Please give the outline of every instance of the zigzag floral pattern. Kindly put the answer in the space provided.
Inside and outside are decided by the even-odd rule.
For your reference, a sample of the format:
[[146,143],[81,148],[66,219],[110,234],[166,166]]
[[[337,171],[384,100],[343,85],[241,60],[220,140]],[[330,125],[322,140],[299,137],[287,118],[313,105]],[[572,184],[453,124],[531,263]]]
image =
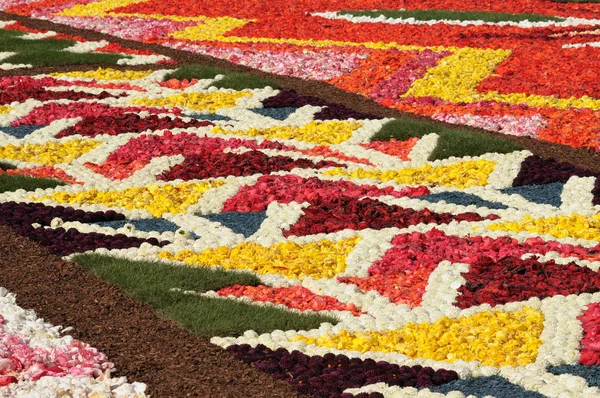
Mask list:
[[554,395],[567,386],[575,396],[600,396],[600,390],[575,375],[558,376],[558,367],[596,364],[591,326],[600,297],[597,174],[536,157],[527,151],[428,161],[439,137],[436,133],[406,142],[372,143],[369,139],[391,120],[354,114],[344,107],[268,87],[242,90],[218,89],[213,86],[223,75],[179,85],[163,81],[169,70],[129,71],[103,70],[1,78],[0,159],[18,167],[4,173],[54,177],[70,184],[60,187],[0,193],[1,223],[11,225],[18,231],[63,256],[92,251],[130,259],[144,259],[249,272],[260,278],[261,286],[235,286],[204,293],[180,290],[181,294],[244,301],[296,311],[329,314],[340,320],[337,325],[323,324],[318,329],[277,331],[260,335],[250,330],[240,337],[220,336],[211,341],[234,352],[237,356],[315,396],[383,395],[467,391],[471,382],[484,392],[488,383],[504,383],[505,390]]

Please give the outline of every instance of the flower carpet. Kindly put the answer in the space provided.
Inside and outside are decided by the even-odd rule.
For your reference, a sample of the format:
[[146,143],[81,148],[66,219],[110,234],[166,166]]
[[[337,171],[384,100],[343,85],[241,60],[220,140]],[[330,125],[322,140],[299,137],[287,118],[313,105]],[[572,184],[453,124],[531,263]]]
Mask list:
[[[402,121],[356,112],[342,105],[267,85],[243,89],[228,88],[228,74],[183,67],[178,69],[120,70],[108,68],[0,78],[0,154],[5,176],[50,178],[57,183],[50,187],[10,190],[0,194],[1,222],[60,256],[84,263],[92,258],[113,258],[137,268],[141,279],[149,267],[163,266],[155,292],[196,305],[233,306],[251,317],[238,316],[229,327],[188,326],[246,362],[293,385],[298,392],[319,397],[443,396],[600,396],[597,367],[600,362],[597,325],[600,309],[598,205],[600,201],[600,174],[510,147],[472,156],[456,156],[439,150],[446,140],[442,133],[379,141],[377,137]],[[168,274],[185,270],[215,270],[234,279],[210,289],[187,277],[176,280]],[[201,78],[181,78],[185,71]]]
[[177,0],[167,2],[160,0],[3,0],[0,5],[6,12],[48,20],[80,28],[95,30],[124,38],[212,56],[273,73],[327,82],[342,89],[361,94],[387,106],[447,122],[478,127],[511,135],[523,136],[599,151],[598,134],[600,130],[600,94],[597,79],[597,66],[600,61],[600,4],[594,1],[515,0],[483,3],[471,0],[406,0],[401,2],[390,0],[309,0],[275,3],[268,7],[262,1],[252,0],[235,1]]
[[[183,64],[179,58],[114,42],[43,29],[13,20],[0,22],[0,223],[67,262],[76,263],[239,361],[287,384],[301,396],[352,398],[411,397],[600,397],[600,171],[544,156],[502,137],[415,118],[388,117],[289,89],[278,81],[211,66]],[[600,127],[597,76],[599,4],[534,0],[478,7],[474,2],[405,1],[402,9],[388,0],[298,1],[286,8],[269,7],[253,0],[230,2],[132,0],[0,0],[0,10],[219,58],[273,73],[326,82],[393,108],[447,122],[595,150]],[[146,396],[145,384],[111,376],[112,359],[16,306],[15,296],[0,288],[0,396]]]

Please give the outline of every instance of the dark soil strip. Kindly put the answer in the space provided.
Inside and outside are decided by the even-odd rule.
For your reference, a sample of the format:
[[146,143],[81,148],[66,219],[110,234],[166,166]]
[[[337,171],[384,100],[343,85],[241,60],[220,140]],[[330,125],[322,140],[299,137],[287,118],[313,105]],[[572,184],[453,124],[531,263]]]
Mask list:
[[17,303],[23,308],[35,310],[38,315],[53,324],[73,327],[69,334],[99,349],[115,364],[119,375],[127,375],[131,381],[148,383],[148,392],[153,398],[179,397],[299,397],[287,383],[274,380],[268,375],[236,359],[233,354],[179,328],[175,323],[158,318],[148,305],[142,304],[125,295],[114,286],[99,279],[77,264],[64,262],[29,240],[17,235],[8,227],[0,227],[0,285],[17,295]]
[[[90,40],[108,40],[134,49],[148,49],[160,54],[168,56],[182,64],[201,64],[218,66],[227,69],[256,75],[276,81],[286,88],[294,90],[301,94],[319,97],[329,102],[342,104],[356,111],[391,118],[407,117],[415,119],[432,120],[427,118],[385,107],[365,97],[339,89],[327,83],[271,74],[216,58],[168,48],[160,45],[142,43],[137,41],[120,39],[109,35],[89,30],[74,28],[68,26],[11,14],[0,12],[0,19],[7,20],[16,20],[27,26],[82,36]],[[513,137],[480,129],[461,126],[461,128],[503,138],[510,141],[516,142],[532,152],[546,158],[552,158],[600,173],[600,153],[541,141],[526,137]],[[33,74],[33,71],[12,71],[11,74]],[[49,71],[65,70],[64,66],[55,68],[43,68]],[[40,73],[41,69],[36,69],[34,73]],[[150,69],[149,65],[140,68]],[[80,66],[72,70],[81,70]]]

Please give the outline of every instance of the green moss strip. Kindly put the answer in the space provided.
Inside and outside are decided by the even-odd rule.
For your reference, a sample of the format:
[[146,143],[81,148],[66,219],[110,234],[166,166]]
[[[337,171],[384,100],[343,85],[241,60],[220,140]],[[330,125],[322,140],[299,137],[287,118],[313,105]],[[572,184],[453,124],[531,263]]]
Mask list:
[[182,80],[203,79],[210,79],[214,78],[217,74],[224,74],[227,72],[221,68],[213,66],[203,65],[185,65],[172,72],[165,75],[163,79],[165,81],[172,79]]
[[499,22],[516,22],[527,21],[534,22],[557,21],[563,21],[564,18],[534,14],[513,14],[505,13],[483,12],[460,11],[448,10],[374,10],[370,11],[340,11],[339,14],[349,14],[355,16],[367,16],[375,18],[381,16],[388,18],[398,18],[405,19],[412,18],[423,21],[432,20],[476,21],[480,21],[496,23]]
[[202,293],[211,290],[216,290],[236,284],[256,286],[261,282],[254,275],[206,267],[191,267],[177,266],[149,261],[133,261],[94,254],[76,255],[73,260],[105,281],[113,283],[129,295],[151,305],[158,314],[177,323],[182,327],[192,332],[207,338],[215,336],[238,336],[247,330],[254,330],[259,333],[267,333],[276,330],[303,330],[317,328],[322,323],[327,322],[335,324],[337,320],[331,317],[314,314],[301,314],[272,307],[248,304],[232,300],[202,297],[169,290],[174,288]]
[[52,179],[29,177],[30,176],[12,175],[0,174],[0,193],[3,192],[15,191],[19,189],[23,189],[27,191],[32,191],[39,188],[45,189],[52,188],[65,184],[61,181]]
[[238,90],[263,88],[269,86],[275,89],[282,88],[279,84],[272,80],[262,78],[258,76],[231,71],[214,66],[200,65],[185,65],[173,72],[168,74],[164,78],[165,81],[172,79],[182,80],[203,79],[211,79],[220,74],[225,77],[212,85],[217,88],[222,88]]
[[2,63],[21,64],[30,64],[37,67],[46,66],[75,65],[100,63],[101,64],[116,64],[118,60],[131,58],[131,57],[119,54],[91,53],[73,53],[63,50],[77,43],[75,40],[50,39],[42,39],[34,40],[22,39],[23,33],[9,30],[4,30],[0,29],[0,50],[6,52],[14,52],[16,54],[3,60]]
[[4,170],[15,169],[16,169],[16,166],[15,166],[10,163],[0,161],[0,169]]
[[87,53],[73,53],[65,51],[59,51],[51,52],[43,51],[37,52],[22,52],[5,59],[3,62],[15,64],[29,64],[40,67],[45,66],[77,65],[92,64],[98,63],[101,64],[116,64],[118,60],[130,58],[119,54]]
[[403,141],[413,137],[421,138],[425,135],[434,133],[439,135],[438,143],[436,148],[429,157],[430,161],[441,159],[445,159],[451,157],[478,156],[487,153],[507,153],[524,149],[519,145],[502,138],[494,137],[468,130],[459,127],[453,128],[431,121],[424,121],[413,119],[405,118],[403,119],[396,119],[385,124],[380,131],[371,137],[371,141],[388,141],[393,138],[400,141]]

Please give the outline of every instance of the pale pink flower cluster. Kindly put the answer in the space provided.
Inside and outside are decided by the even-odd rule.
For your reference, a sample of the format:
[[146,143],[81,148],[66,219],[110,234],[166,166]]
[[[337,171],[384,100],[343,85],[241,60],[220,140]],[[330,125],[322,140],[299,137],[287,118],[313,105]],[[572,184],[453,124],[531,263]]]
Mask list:
[[181,44],[176,47],[179,49],[197,52],[226,60],[275,74],[322,81],[341,76],[358,67],[360,60],[366,58],[365,54],[335,52],[331,50],[323,51],[293,51],[279,52],[256,50],[245,50],[237,48],[222,48]]
[[78,340],[71,340],[66,345],[48,346],[31,346],[26,336],[12,332],[7,332],[4,326],[5,322],[4,317],[0,316],[0,385],[5,385],[22,380],[37,380],[44,376],[62,377],[67,375],[97,377],[113,367],[104,355],[88,345]]
[[508,135],[521,136],[536,138],[539,130],[543,128],[546,124],[541,115],[534,115],[531,117],[516,117],[511,115],[499,116],[484,116],[467,114],[465,115],[458,115],[440,112],[433,115],[432,118],[441,121],[454,124],[460,124],[484,129]]

